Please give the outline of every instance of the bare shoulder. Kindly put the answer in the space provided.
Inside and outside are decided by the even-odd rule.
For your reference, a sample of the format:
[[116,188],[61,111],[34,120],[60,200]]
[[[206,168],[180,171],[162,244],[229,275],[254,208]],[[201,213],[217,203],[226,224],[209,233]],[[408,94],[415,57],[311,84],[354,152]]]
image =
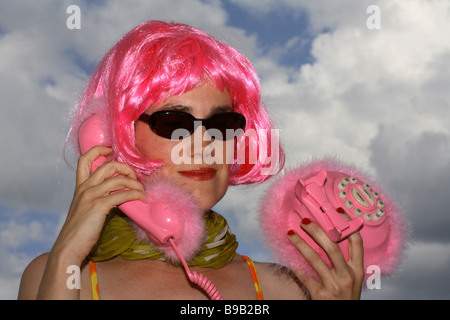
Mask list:
[[42,277],[46,266],[49,253],[45,253],[32,260],[23,272],[19,288],[18,299],[23,300],[32,300],[36,299]]
[[261,284],[261,288],[265,299],[270,300],[301,300],[308,299],[307,291],[295,276],[288,268],[272,263],[255,262],[255,267]]

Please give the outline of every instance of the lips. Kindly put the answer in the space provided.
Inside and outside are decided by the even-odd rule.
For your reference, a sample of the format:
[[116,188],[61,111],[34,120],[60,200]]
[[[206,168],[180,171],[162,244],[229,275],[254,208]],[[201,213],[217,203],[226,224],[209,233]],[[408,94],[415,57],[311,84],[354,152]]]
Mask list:
[[205,167],[206,168],[202,168],[190,170],[178,171],[178,173],[188,178],[198,181],[205,181],[214,178],[217,173],[217,170],[213,168],[209,168]]

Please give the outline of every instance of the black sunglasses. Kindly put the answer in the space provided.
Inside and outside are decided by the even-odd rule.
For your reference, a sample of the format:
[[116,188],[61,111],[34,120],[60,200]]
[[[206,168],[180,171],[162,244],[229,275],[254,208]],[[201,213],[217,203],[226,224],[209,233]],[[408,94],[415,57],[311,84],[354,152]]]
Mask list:
[[147,122],[152,130],[158,135],[167,139],[171,139],[174,131],[178,129],[185,129],[188,133],[180,137],[185,138],[193,134],[197,127],[195,121],[200,122],[198,125],[205,126],[206,130],[215,129],[221,133],[221,136],[216,137],[212,131],[211,135],[218,140],[225,140],[228,138],[232,138],[235,136],[227,137],[227,129],[232,130],[244,129],[246,124],[246,119],[241,113],[231,112],[218,113],[213,115],[207,119],[197,119],[191,114],[186,112],[173,110],[164,110],[155,112],[151,115],[144,113],[137,119],[141,121]]

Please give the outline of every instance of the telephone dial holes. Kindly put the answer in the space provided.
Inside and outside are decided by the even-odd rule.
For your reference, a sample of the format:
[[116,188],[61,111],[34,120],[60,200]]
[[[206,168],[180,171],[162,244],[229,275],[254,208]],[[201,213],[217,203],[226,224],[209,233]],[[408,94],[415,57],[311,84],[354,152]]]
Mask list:
[[371,186],[367,183],[362,184],[364,185],[364,187],[370,190],[371,188]]
[[375,191],[372,192],[372,193],[375,198],[378,198],[379,196],[379,194]]
[[338,188],[342,190],[344,190],[346,188],[346,184],[345,184],[342,182],[338,184]]
[[343,177],[341,182],[346,185],[350,183],[350,182],[349,178],[345,177]]
[[383,208],[384,207],[384,203],[380,200],[377,201],[377,205],[379,208]]
[[341,191],[339,194],[339,196],[343,199],[347,198],[347,193],[345,191]]
[[358,208],[357,207],[354,211],[354,214],[357,216],[361,216],[362,215],[362,211]]
[[385,211],[383,209],[379,208],[377,213],[381,216],[384,216],[385,215]]
[[351,177],[349,178],[350,182],[354,184],[355,183],[357,183],[357,179],[355,177]]
[[372,216],[370,213],[365,213],[364,215],[364,219],[367,221],[371,221],[373,217]]
[[373,218],[375,221],[379,221],[381,219],[381,215],[380,217],[379,213],[375,213],[373,216]]
[[345,202],[345,206],[348,208],[352,208],[353,207],[353,203],[349,200],[346,200]]

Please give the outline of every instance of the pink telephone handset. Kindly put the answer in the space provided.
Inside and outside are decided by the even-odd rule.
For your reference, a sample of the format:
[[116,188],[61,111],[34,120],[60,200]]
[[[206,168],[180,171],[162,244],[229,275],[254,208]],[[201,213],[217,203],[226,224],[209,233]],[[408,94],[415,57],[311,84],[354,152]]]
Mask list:
[[[204,289],[210,298],[216,300],[223,299],[216,287],[201,274],[190,270],[185,260],[193,256],[204,241],[204,229],[203,213],[189,193],[163,177],[158,177],[153,179],[149,178],[144,184],[147,192],[147,202],[137,200],[124,203],[117,207],[146,232],[146,234],[159,250],[164,252],[169,259],[181,262],[190,280]],[[107,145],[107,137],[103,129],[102,119],[94,114],[81,124],[79,129],[78,140],[81,153],[84,153],[96,145]],[[107,160],[102,156],[93,162],[90,172],[93,172]]]

